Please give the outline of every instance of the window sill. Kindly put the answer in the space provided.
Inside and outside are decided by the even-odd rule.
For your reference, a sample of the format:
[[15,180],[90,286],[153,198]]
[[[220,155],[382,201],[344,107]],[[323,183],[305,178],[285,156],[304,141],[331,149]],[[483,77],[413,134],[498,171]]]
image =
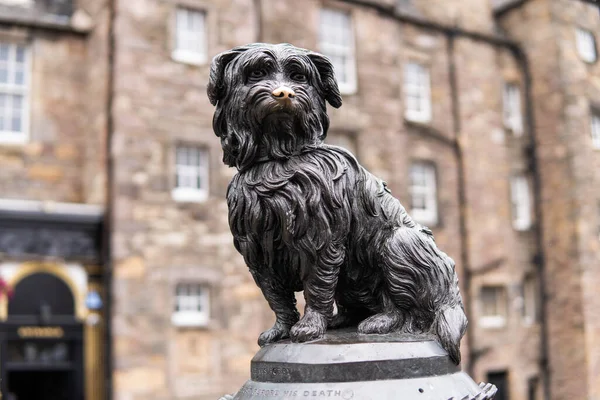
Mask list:
[[1,133],[0,131],[0,146],[10,146],[19,147],[24,145],[28,143],[28,137],[25,135],[16,135],[8,133]]
[[174,50],[171,55],[172,59],[177,62],[190,65],[197,66],[201,66],[206,65],[208,61],[205,55],[188,51],[180,50]]
[[423,227],[431,229],[435,229],[440,228],[441,225],[440,224],[438,221],[434,222],[429,222],[420,220],[413,217],[413,220]]
[[346,96],[353,95],[357,94],[357,88],[356,84],[350,83],[338,83],[338,87],[341,95]]
[[410,123],[427,126],[432,122],[432,119],[430,115],[421,115],[408,112],[404,115],[405,120]]
[[94,27],[78,27],[73,21],[71,17],[63,15],[59,15],[42,11],[41,13],[33,7],[26,7],[15,5],[6,5],[0,14],[0,23],[6,23],[17,24],[26,27],[44,29],[54,31],[70,32],[77,34],[85,35],[91,31]]
[[512,137],[516,138],[520,138],[524,136],[524,134],[523,129],[515,129],[512,127],[505,125],[504,128],[506,133]]
[[420,216],[419,213],[412,210],[408,211],[408,212],[412,219],[419,224],[430,228],[439,226],[439,219],[435,217],[424,216]]
[[500,316],[490,316],[488,317],[483,317],[479,319],[479,324],[481,328],[486,329],[502,329],[506,327],[506,320],[504,317]]
[[581,61],[589,65],[595,65],[598,60],[598,57],[594,58],[593,60],[589,59],[588,59],[580,54],[579,56],[580,56]]
[[536,325],[536,323],[535,319],[531,318],[523,318],[522,323],[523,326],[527,327],[531,327],[535,325]]
[[173,326],[181,328],[205,328],[209,326],[209,320],[208,315],[204,313],[177,312],[172,315],[171,322]]
[[183,188],[176,188],[172,190],[172,197],[175,201],[185,203],[200,203],[205,202],[208,198],[208,194],[206,191]]
[[521,232],[528,232],[532,229],[532,225],[530,224],[527,225],[523,224],[524,225],[517,224],[513,224],[513,227],[514,231]]

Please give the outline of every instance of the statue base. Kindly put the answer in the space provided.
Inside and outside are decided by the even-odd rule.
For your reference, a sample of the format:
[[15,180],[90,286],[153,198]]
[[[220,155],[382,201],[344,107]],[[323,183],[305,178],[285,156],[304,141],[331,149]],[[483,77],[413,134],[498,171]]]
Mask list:
[[343,400],[356,399],[451,400],[492,400],[497,390],[493,385],[477,385],[472,379],[450,360],[446,352],[433,337],[413,336],[405,334],[362,335],[350,330],[329,331],[322,339],[306,343],[292,343],[288,340],[269,345],[261,349],[251,361],[251,378],[233,398],[237,400],[258,399],[330,399]]

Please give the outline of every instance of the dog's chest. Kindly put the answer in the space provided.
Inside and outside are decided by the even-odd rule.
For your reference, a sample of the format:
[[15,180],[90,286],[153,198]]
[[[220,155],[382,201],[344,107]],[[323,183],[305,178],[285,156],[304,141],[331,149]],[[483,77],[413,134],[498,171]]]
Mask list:
[[228,191],[228,202],[232,232],[236,238],[249,242],[264,249],[268,247],[279,248],[285,247],[294,248],[305,246],[307,241],[313,242],[314,246],[337,239],[349,225],[349,207],[346,191],[348,184],[347,169],[343,159],[335,154],[324,154],[317,153],[291,160],[262,163],[249,170],[235,176]]

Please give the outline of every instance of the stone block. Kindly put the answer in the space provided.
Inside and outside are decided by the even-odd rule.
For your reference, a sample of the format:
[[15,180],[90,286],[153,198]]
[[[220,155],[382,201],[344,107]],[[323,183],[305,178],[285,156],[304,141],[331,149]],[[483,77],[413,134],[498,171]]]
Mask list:
[[64,174],[64,170],[60,167],[56,166],[37,164],[27,167],[27,175],[30,179],[43,181],[53,183],[60,181]]
[[115,277],[118,279],[140,279],[144,277],[146,273],[146,261],[142,258],[138,256],[132,256],[120,261],[116,263],[115,268]]

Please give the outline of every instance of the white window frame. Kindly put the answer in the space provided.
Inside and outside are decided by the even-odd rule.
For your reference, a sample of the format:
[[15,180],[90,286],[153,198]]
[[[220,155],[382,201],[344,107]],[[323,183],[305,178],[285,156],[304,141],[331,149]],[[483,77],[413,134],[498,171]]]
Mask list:
[[532,225],[532,214],[531,193],[528,176],[520,174],[511,177],[510,183],[512,220],[513,228],[518,231],[524,231],[530,229]]
[[[173,60],[183,63],[194,65],[202,65],[207,63],[208,59],[207,21],[207,11],[179,6],[175,9],[174,40],[172,55]],[[182,21],[190,18],[190,16],[197,18],[194,23],[198,24],[195,30],[190,30],[185,27]],[[182,42],[187,42],[188,46],[182,46]],[[194,49],[190,47],[198,47],[200,48]]]
[[537,281],[533,276],[529,275],[524,277],[523,284],[523,321],[526,325],[530,325],[535,323],[537,319]]
[[[418,161],[412,163],[409,171],[410,185],[409,190],[411,201],[411,208],[410,215],[418,222],[423,224],[435,226],[438,222],[437,187],[437,179],[435,166],[428,162]],[[424,184],[419,184],[415,182],[414,175],[416,168],[422,168]],[[425,209],[416,209],[413,205],[417,196],[424,196]]]
[[[431,81],[429,68],[422,64],[414,62],[407,62],[404,66],[404,77],[403,86],[405,109],[405,118],[411,121],[423,123],[430,122],[432,117],[431,90]],[[417,99],[418,107],[412,107],[411,97]]]
[[[208,325],[210,321],[210,291],[208,286],[200,283],[180,282],[175,287],[173,311],[171,320],[173,325],[180,327],[204,327]],[[185,288],[188,293],[184,294],[180,292]],[[197,309],[199,304],[200,310]]]
[[[175,147],[175,178],[174,187],[172,190],[172,196],[174,200],[181,202],[201,202],[207,200],[209,193],[209,153],[207,149],[201,146],[184,144],[180,144]],[[187,151],[197,151],[196,158],[199,164],[193,165],[179,163],[178,156],[179,152],[185,149]],[[204,187],[178,186],[178,183],[184,175],[189,180],[195,179],[198,183],[198,178],[204,183]]]
[[[29,117],[30,107],[29,102],[31,87],[31,79],[32,75],[31,66],[31,51],[28,45],[16,43],[2,42],[1,44],[9,46],[9,59],[7,67],[9,77],[15,70],[16,50],[19,46],[24,49],[23,77],[24,81],[23,85],[19,85],[4,83],[0,83],[0,94],[4,94],[8,96],[17,95],[22,95],[21,122],[21,131],[19,132],[4,130],[0,130],[0,144],[25,144],[29,139],[30,120]],[[7,119],[4,123],[10,124],[13,122]]]
[[511,131],[514,135],[518,137],[523,135],[523,122],[521,102],[521,91],[518,83],[508,82],[504,84],[503,97],[503,114],[504,126]]
[[592,112],[591,118],[590,121],[590,128],[592,141],[592,145],[594,149],[600,150],[600,113],[596,112]]
[[[485,329],[496,329],[505,327],[507,323],[508,313],[507,291],[505,287],[501,285],[484,285],[480,288],[479,295],[479,299],[481,307],[481,314],[479,320],[479,325]],[[496,303],[495,307],[499,312],[493,315],[485,315],[485,308],[483,291],[487,289],[491,289],[495,291],[495,299]]]
[[597,206],[597,213],[596,217],[597,225],[597,230],[598,240],[600,240],[600,201],[598,201]]
[[576,45],[579,55],[583,61],[588,63],[592,63],[596,62],[597,58],[597,53],[596,42],[594,34],[590,31],[582,28],[576,28]]
[[15,6],[30,7],[34,5],[35,4],[34,0],[2,0],[2,3],[9,6]]
[[334,73],[340,66],[335,64],[335,56],[344,57],[346,61],[342,67],[344,69],[346,80],[341,80],[341,74],[336,73],[340,93],[347,95],[356,93],[357,89],[357,68],[353,22],[351,14],[348,12],[331,8],[322,8],[320,12],[319,21],[319,48],[322,53],[330,58],[334,64]]

